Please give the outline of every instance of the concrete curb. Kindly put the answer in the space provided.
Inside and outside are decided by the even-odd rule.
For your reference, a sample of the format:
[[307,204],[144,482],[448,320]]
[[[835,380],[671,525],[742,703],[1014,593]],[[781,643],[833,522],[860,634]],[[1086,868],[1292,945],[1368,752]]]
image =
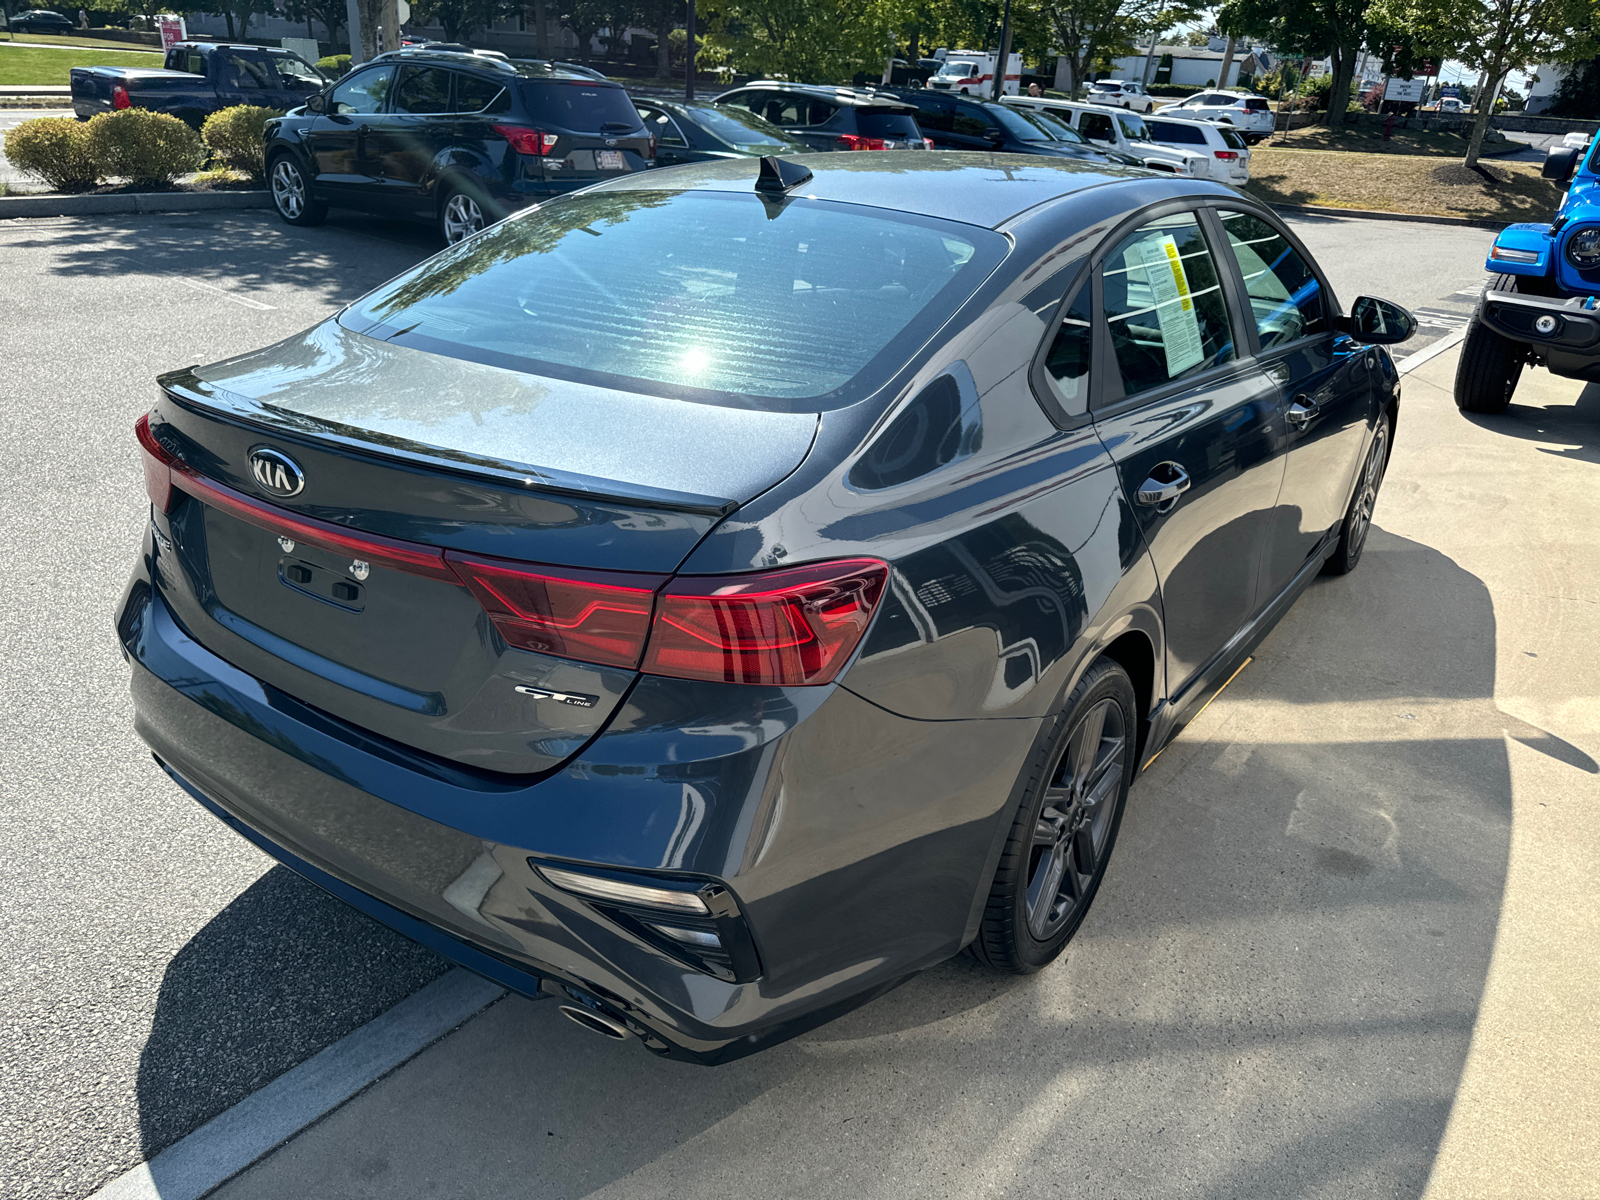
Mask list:
[[149,193],[122,193],[87,195],[53,195],[0,197],[0,219],[11,218],[122,214],[143,214],[213,210],[261,209],[273,207],[270,194],[267,190],[240,191]]
[[1272,204],[1274,210],[1285,215],[1314,215],[1389,221],[1415,222],[1470,227],[1498,230],[1504,228],[1507,222],[1473,218],[1466,218],[1317,206],[1304,206]]

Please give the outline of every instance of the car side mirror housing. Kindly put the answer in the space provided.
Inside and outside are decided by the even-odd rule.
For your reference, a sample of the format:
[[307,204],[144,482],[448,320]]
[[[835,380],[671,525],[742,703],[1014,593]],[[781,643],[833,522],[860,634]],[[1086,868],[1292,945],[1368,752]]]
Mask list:
[[314,113],[321,113],[325,111],[326,98],[324,94],[318,93],[308,97],[304,106],[307,111]]
[[1549,151],[1541,167],[1541,177],[1560,183],[1566,184],[1573,175],[1582,152],[1581,147],[1554,147]]
[[1392,301],[1361,295],[1353,303],[1350,315],[1341,322],[1346,333],[1356,341],[1367,344],[1394,344],[1409,340],[1416,331],[1416,319],[1410,311]]

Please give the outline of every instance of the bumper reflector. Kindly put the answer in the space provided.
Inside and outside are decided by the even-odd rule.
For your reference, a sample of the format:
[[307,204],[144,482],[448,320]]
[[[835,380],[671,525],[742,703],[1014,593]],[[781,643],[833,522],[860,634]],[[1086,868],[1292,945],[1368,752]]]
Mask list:
[[676,911],[702,916],[710,916],[710,910],[697,892],[643,886],[564,870],[540,864],[536,868],[541,875],[558,888],[593,899]]

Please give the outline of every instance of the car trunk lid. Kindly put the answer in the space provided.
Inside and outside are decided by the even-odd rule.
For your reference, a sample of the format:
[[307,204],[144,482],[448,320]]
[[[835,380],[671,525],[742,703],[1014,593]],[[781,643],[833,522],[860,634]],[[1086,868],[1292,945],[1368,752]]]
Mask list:
[[601,728],[633,682],[654,593],[716,520],[796,467],[810,448],[816,415],[720,408],[555,381],[376,342],[329,322],[265,351],[167,376],[147,436],[177,461],[173,502],[155,513],[156,584],[172,613],[195,639],[272,688],[403,749],[494,772],[529,775],[555,768]]

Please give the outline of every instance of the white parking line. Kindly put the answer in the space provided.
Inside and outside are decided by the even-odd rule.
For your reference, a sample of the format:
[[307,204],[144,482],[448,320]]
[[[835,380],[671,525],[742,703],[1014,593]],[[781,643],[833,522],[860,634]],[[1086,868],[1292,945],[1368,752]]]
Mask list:
[[192,289],[211,293],[246,307],[266,311],[274,310],[275,306],[263,303],[218,286],[182,277],[170,276],[174,281]]
[[197,1200],[505,995],[503,987],[457,967],[376,1018],[311,1057],[142,1164],[100,1188],[89,1200]]

